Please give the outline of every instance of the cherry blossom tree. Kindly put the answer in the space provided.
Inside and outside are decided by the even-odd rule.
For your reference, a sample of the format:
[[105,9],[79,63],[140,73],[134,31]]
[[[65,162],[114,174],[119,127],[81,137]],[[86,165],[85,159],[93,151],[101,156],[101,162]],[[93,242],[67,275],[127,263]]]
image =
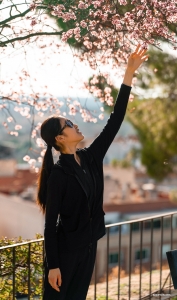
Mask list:
[[[141,43],[142,47],[146,47],[150,44],[159,49],[162,41],[166,42],[176,49],[177,0],[119,0],[115,1],[105,0],[65,1],[46,0],[42,1],[38,0],[21,2],[16,0],[3,0],[0,5],[0,43],[1,55],[8,54],[9,49],[25,49],[26,45],[35,43],[39,48],[43,49],[45,53],[49,47],[60,53],[61,43],[68,43],[74,50],[74,56],[82,62],[87,62],[93,70],[95,72],[109,80],[109,73],[102,73],[101,66],[109,65],[111,71],[115,69],[118,75],[118,67],[122,66],[127,61],[127,57],[137,43]],[[18,136],[18,132],[21,128],[20,124],[16,123],[13,129],[9,131],[8,126],[14,119],[8,108],[9,103],[13,104],[15,111],[31,121],[31,138],[36,140],[37,145],[39,149],[38,154],[38,160],[41,161],[41,157],[44,153],[43,144],[39,137],[38,133],[40,126],[40,122],[35,125],[34,116],[36,113],[42,117],[47,111],[59,113],[63,103],[51,94],[48,93],[47,87],[43,87],[43,93],[39,92],[30,85],[29,94],[25,93],[23,88],[31,76],[27,70],[21,70],[18,75],[19,80],[21,83],[21,89],[17,91],[14,87],[9,88],[7,92],[3,92],[0,96],[0,109],[6,112],[7,118],[3,121],[3,125],[11,135]],[[75,115],[78,111],[85,121],[96,122],[96,118],[88,111],[82,107],[78,101],[74,100],[67,103],[70,115]],[[103,91],[98,91],[98,87],[91,83],[89,90],[100,99],[103,104],[105,100],[109,105],[113,104],[113,97],[110,92],[110,86],[105,87],[103,96]],[[36,161],[28,155],[24,159],[34,166]],[[58,43],[54,44],[51,40],[51,36],[58,36]],[[9,82],[4,82],[1,80],[0,84],[8,86]],[[103,119],[102,112],[98,118]],[[41,64],[45,64],[46,56],[44,60]],[[85,89],[89,85],[85,82]]]

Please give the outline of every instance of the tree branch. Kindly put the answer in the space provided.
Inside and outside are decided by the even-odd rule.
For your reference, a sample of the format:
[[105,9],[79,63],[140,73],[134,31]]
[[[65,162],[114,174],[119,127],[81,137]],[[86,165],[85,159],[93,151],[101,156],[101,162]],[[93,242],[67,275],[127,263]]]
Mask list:
[[[9,22],[13,20],[14,19],[18,18],[23,17],[32,10],[31,9],[30,7],[29,9],[28,9],[23,12],[19,14],[14,15],[6,19],[1,22],[0,21],[0,26]],[[38,6],[40,7],[36,7],[36,9],[45,9],[48,7],[46,6]],[[12,7],[11,5],[11,9],[15,6],[14,4]]]
[[61,36],[63,32],[64,31],[59,31],[61,32],[40,32],[32,33],[28,35],[20,37],[16,37],[12,39],[10,39],[6,41],[0,42],[0,47],[3,47],[10,43],[12,43],[16,41],[20,41],[36,36],[51,35],[49,36],[55,35],[59,35]]
[[12,16],[6,19],[1,22],[0,21],[0,26],[9,22],[14,19],[18,18],[23,17],[29,12],[31,11],[31,8],[30,8],[25,11],[23,13]]

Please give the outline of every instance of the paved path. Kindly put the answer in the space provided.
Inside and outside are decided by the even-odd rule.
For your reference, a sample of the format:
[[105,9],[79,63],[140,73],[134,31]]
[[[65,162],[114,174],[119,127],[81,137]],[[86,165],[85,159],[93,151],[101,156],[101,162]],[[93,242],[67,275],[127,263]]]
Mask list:
[[[135,274],[131,275],[131,300],[138,300],[139,298],[139,289],[140,279],[139,275],[133,275]],[[129,278],[128,276],[120,279],[120,300],[127,300],[129,299],[128,294]],[[108,300],[118,300],[118,282],[117,278],[109,281],[109,294]],[[142,274],[141,297],[142,298],[143,298],[149,294],[149,287],[150,273],[146,272]],[[159,270],[156,270],[152,271],[152,277],[151,292],[153,292],[158,291],[160,278]],[[97,286],[97,300],[104,300],[106,299],[105,294],[106,296],[106,283],[104,282],[102,283],[98,283]],[[94,285],[91,285],[89,289],[88,294],[86,299],[89,300],[93,300],[94,298]],[[169,269],[162,271],[162,287],[169,273]],[[174,290],[172,287],[171,293],[173,293],[173,295],[177,294],[177,290]],[[148,299],[160,299],[160,297],[155,296],[150,298],[145,298]],[[169,297],[161,296],[161,300],[169,299]],[[170,285],[170,279],[167,280],[166,286]],[[170,292],[166,289],[164,293],[168,293]]]

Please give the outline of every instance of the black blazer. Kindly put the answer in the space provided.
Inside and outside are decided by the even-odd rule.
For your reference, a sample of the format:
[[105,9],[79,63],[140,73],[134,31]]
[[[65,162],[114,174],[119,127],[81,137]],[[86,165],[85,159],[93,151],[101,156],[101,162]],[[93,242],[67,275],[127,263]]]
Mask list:
[[[60,155],[59,159],[53,168],[47,183],[47,197],[44,235],[46,259],[49,269],[59,268],[58,257],[59,252],[71,251],[80,247],[86,246],[99,239],[105,234],[104,213],[102,206],[103,206],[103,192],[104,188],[103,169],[103,160],[106,153],[119,129],[124,118],[131,89],[131,87],[122,84],[120,89],[114,109],[106,125],[100,134],[92,143],[89,147],[77,150],[78,155],[85,160],[89,167],[94,180],[94,202],[93,211],[90,210],[89,203],[84,187],[71,166],[67,161],[67,155]],[[56,225],[59,213],[61,220],[56,228]]]

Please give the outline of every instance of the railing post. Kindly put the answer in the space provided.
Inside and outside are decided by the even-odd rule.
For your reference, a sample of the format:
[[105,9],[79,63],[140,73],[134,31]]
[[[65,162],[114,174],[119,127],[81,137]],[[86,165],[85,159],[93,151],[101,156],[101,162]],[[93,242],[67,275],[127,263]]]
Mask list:
[[[170,222],[170,231],[171,229],[170,234],[170,246],[172,251],[173,247],[173,215],[171,215]],[[171,295],[171,283],[172,285],[171,279],[171,275],[170,273],[169,280],[169,292]]]
[[151,221],[151,237],[150,252],[150,284],[149,293],[150,295],[152,291],[151,287],[152,279],[152,270],[153,256],[153,218]]
[[31,288],[31,280],[30,282],[31,278],[31,270],[30,266],[31,260],[31,243],[29,243],[28,246],[28,300],[30,300]]
[[42,241],[42,245],[43,249],[42,247],[43,262],[42,271],[43,269],[42,280],[42,297],[44,293],[44,277],[45,273],[44,275],[45,271],[45,253],[44,240]]
[[12,261],[13,267],[13,300],[15,300],[16,291],[15,288],[15,266],[16,262],[15,255],[15,247],[12,248],[13,259],[12,257],[13,263]]
[[109,275],[109,226],[107,229],[107,260],[106,275],[106,300],[108,300],[108,281],[109,277],[108,279]]
[[162,282],[162,258],[163,260],[162,255],[163,240],[163,226],[164,222],[162,221],[164,221],[164,217],[161,217],[161,237],[160,252],[160,284],[159,282],[160,287],[159,290],[161,291],[162,286],[161,288]]
[[143,221],[139,223],[141,224],[140,228],[140,279],[139,292],[139,296],[141,299],[141,289],[142,285],[141,287],[142,279],[142,250],[143,236],[143,223],[144,225]]
[[118,250],[119,248],[118,253],[118,300],[120,299],[120,273],[121,259],[121,227],[122,229],[121,225],[117,228],[119,228],[119,246]]
[[132,223],[130,223],[130,233],[129,248],[129,300],[131,299],[131,277],[132,265],[131,267],[132,263],[132,251],[131,253],[132,247]]
[[94,277],[94,300],[96,300],[96,291],[97,277],[97,253],[96,255],[95,264]]

